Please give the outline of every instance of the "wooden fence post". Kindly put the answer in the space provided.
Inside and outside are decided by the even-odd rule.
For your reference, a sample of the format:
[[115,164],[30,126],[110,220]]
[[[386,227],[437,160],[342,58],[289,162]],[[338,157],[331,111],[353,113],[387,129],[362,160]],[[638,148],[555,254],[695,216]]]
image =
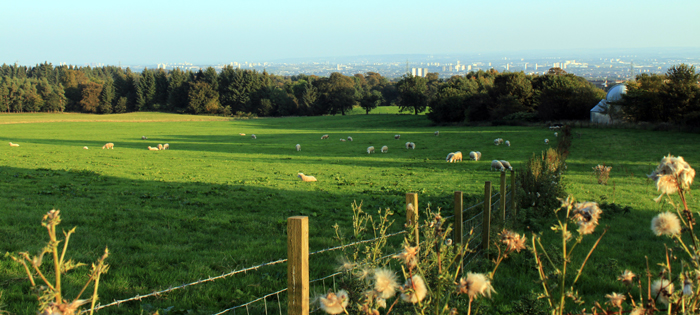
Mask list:
[[[418,224],[419,217],[418,208],[418,193],[406,193],[406,206],[407,210],[406,215],[406,219],[408,226],[414,225],[414,231],[415,242],[414,246],[418,246],[420,242],[419,241],[419,231]],[[411,203],[412,211],[409,210],[409,205]]]
[[[463,239],[464,232],[463,231],[463,191],[454,191],[454,210],[453,239],[453,243],[463,249],[465,245]],[[463,270],[463,263],[462,261],[463,255],[461,255],[457,258],[458,264],[459,269],[461,274]]]
[[288,217],[288,240],[287,244],[288,250],[288,314],[293,315],[308,315],[310,310],[309,301],[309,265],[308,226],[308,217],[303,216]]
[[485,191],[483,216],[482,231],[482,248],[484,251],[484,256],[488,259],[487,251],[490,246],[490,229],[491,207],[491,182],[486,180],[485,185]]
[[501,214],[503,228],[505,228],[506,214],[506,175],[505,170],[500,172],[501,173],[500,182],[500,199],[499,206]]
[[516,186],[515,171],[513,168],[511,171],[511,197],[510,206],[513,219],[515,219],[517,215],[516,204],[516,196],[517,190]]

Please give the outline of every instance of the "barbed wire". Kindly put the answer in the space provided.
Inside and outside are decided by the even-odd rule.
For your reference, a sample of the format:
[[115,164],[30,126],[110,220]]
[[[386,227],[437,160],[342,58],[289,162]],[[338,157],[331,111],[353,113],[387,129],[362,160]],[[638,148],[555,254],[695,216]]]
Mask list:
[[309,256],[329,251],[332,251],[352,246],[370,242],[378,240],[384,238],[386,238],[402,234],[408,233],[408,232],[404,230],[395,233],[389,234],[371,239],[364,240],[344,245],[336,246],[337,247],[328,248],[309,253]]
[[[234,310],[238,308],[246,307],[251,304],[266,298],[273,295],[277,295],[280,293],[288,290],[288,288],[285,288],[280,290],[266,295],[258,298],[256,299],[243,304],[226,309],[212,315],[218,315],[223,314],[232,310]],[[280,307],[280,314],[281,312],[281,305]],[[279,302],[279,297],[278,300]]]

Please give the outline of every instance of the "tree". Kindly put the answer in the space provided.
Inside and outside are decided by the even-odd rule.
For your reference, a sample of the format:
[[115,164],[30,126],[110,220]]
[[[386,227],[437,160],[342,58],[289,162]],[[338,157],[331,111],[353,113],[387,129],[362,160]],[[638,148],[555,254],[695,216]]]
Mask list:
[[189,85],[190,85],[188,95],[188,104],[187,111],[193,114],[208,113],[212,114],[218,112],[220,104],[219,105],[218,94],[208,82],[190,82]]
[[35,86],[27,79],[23,85],[24,92],[22,101],[24,105],[24,110],[30,112],[38,112],[42,108],[44,101],[38,93]]
[[136,86],[137,95],[136,96],[136,106],[138,111],[150,110],[154,109],[154,104],[156,93],[156,87],[155,76],[152,71],[147,70],[145,67]]
[[54,86],[53,90],[49,98],[45,100],[44,107],[44,111],[51,112],[63,112],[65,109],[66,99],[62,85],[58,84],[59,85]]
[[399,106],[401,111],[408,111],[413,110],[415,115],[417,115],[426,110],[428,103],[427,87],[428,79],[420,77],[408,75],[403,77],[397,84],[397,88],[399,92],[400,98]]
[[666,84],[661,93],[661,98],[664,105],[665,121],[676,123],[689,123],[695,125],[700,125],[698,121],[700,117],[700,88],[698,85],[698,81],[700,74],[695,72],[695,67],[684,64],[670,67],[666,74]]
[[91,113],[96,113],[98,107],[100,103],[100,95],[103,88],[101,84],[94,82],[89,82],[80,85],[80,90],[82,97],[79,103],[81,108],[82,112]]
[[169,110],[179,112],[184,112],[188,105],[189,86],[188,81],[188,76],[185,72],[178,68],[177,68],[170,72],[168,79],[168,95],[167,106]]
[[352,106],[356,104],[356,91],[353,78],[345,76],[337,72],[333,72],[329,78],[323,78],[318,80],[318,86],[319,98],[318,100],[316,114],[321,114],[330,113],[334,115],[339,112],[343,115],[345,115],[347,111],[352,109]]
[[366,114],[369,114],[370,111],[376,108],[381,105],[384,100],[382,94],[378,90],[369,91],[365,92],[360,100],[360,106],[366,110]]
[[99,113],[108,114],[113,112],[113,103],[115,96],[114,86],[112,80],[108,80],[108,81],[104,83],[102,91],[100,95],[100,101],[97,109]]
[[605,98],[605,92],[590,83],[584,79],[570,74],[564,75],[546,75],[535,78],[536,83],[532,85],[541,87],[536,94],[537,108],[540,119],[545,120],[573,120],[588,119],[590,116],[590,109],[603,98]]

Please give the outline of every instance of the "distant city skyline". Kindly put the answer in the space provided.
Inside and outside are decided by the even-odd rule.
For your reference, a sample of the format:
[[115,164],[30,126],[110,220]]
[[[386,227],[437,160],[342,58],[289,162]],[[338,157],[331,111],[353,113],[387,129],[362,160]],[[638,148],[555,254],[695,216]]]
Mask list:
[[261,0],[257,1],[132,1],[58,1],[38,0],[34,1],[9,1],[3,5],[4,16],[0,21],[0,63],[31,65],[45,62],[80,65],[95,63],[114,65],[123,64],[191,63],[210,64],[233,62],[258,62],[291,59],[304,59],[397,54],[469,54],[529,51],[630,50],[645,48],[700,48],[700,20],[697,15],[700,10],[700,0],[655,1],[641,0],[602,1],[496,0],[487,2],[447,0],[438,3],[412,0],[399,1],[378,1],[358,0],[350,2]]

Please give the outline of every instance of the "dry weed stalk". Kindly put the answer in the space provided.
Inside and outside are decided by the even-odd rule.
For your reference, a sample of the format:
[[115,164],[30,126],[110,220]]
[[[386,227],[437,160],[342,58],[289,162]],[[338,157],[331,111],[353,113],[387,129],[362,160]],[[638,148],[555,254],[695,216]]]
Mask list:
[[605,166],[605,164],[601,164],[603,165],[598,165],[594,167],[593,166],[594,173],[597,179],[599,184],[607,185],[607,184],[612,166]]

